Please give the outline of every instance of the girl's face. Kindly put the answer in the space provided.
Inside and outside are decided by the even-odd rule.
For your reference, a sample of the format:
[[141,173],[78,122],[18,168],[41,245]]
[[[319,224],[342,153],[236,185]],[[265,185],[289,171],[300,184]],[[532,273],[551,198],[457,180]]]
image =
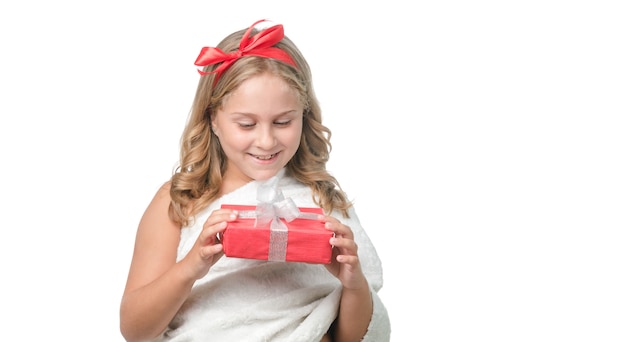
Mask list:
[[265,180],[277,174],[288,162],[296,152],[299,146],[302,132],[303,116],[303,106],[299,100],[295,90],[291,89],[287,83],[280,78],[271,74],[265,73],[246,80],[233,92],[227,97],[222,106],[215,114],[212,120],[212,125],[227,158],[227,167],[224,177],[225,191],[228,192],[252,180]]

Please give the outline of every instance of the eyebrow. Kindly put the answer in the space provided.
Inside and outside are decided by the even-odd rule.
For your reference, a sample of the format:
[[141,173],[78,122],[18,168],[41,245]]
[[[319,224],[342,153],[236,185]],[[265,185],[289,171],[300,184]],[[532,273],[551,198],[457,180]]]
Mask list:
[[[296,109],[292,109],[276,114],[270,116],[274,117],[274,118],[283,116],[297,113],[299,111]],[[252,116],[256,117],[260,115],[255,113],[249,112],[232,112],[227,114],[231,115],[235,115],[250,116]]]

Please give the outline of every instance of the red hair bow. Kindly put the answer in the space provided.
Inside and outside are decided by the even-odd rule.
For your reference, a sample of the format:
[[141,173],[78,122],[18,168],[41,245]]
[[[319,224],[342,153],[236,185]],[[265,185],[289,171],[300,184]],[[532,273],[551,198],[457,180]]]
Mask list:
[[212,47],[203,47],[194,64],[201,67],[223,63],[211,72],[197,71],[202,75],[217,73],[216,81],[220,77],[221,73],[227,69],[240,58],[244,56],[255,56],[278,59],[295,67],[297,66],[289,54],[282,50],[273,46],[282,40],[284,36],[284,30],[282,25],[275,25],[264,30],[250,38],[250,33],[255,25],[266,20],[262,19],[251,25],[243,36],[241,40],[239,49],[230,53],[224,53],[221,49]]

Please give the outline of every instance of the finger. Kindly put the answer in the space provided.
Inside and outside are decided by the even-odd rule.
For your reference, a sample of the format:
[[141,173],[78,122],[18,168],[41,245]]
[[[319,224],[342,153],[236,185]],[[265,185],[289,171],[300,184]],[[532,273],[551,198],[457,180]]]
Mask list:
[[351,239],[355,238],[354,237],[353,233],[349,226],[343,224],[337,220],[336,219],[334,220],[329,220],[325,222],[325,228],[332,231],[336,234],[334,235],[345,237]]
[[337,236],[330,238],[330,242],[334,247],[339,249],[341,254],[358,255],[358,246],[354,240]]
[[209,218],[205,222],[203,226],[203,230],[201,234],[201,241],[206,242],[203,244],[214,243],[216,241],[220,242],[220,236],[224,231],[227,226],[227,222],[230,222],[236,220],[238,215],[238,211],[230,209],[221,209],[213,212]]
[[237,219],[238,211],[230,209],[217,209],[211,213],[211,214],[207,219],[203,225],[203,230],[209,226],[214,225],[220,222],[225,222],[223,221],[229,222]]
[[219,235],[223,233],[226,228],[228,224],[226,221],[221,221],[216,224],[205,227],[200,234],[199,239],[202,245],[211,245],[220,242]]
[[223,246],[220,244],[214,244],[216,245],[211,245],[205,246],[200,248],[200,255],[203,259],[207,259],[213,257],[214,257],[223,251]]
[[344,264],[348,264],[354,267],[358,266],[359,260],[358,256],[354,255],[349,255],[339,254],[341,255],[337,255],[336,260],[340,263]]

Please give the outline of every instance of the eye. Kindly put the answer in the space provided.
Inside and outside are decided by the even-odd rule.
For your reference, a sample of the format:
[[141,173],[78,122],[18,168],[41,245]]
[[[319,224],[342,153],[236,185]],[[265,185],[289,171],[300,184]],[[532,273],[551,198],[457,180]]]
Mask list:
[[241,122],[238,123],[238,124],[240,127],[245,129],[246,128],[251,128],[255,126],[255,123]]
[[291,122],[291,120],[284,120],[280,121],[275,121],[274,124],[280,126],[286,126],[290,124]]

